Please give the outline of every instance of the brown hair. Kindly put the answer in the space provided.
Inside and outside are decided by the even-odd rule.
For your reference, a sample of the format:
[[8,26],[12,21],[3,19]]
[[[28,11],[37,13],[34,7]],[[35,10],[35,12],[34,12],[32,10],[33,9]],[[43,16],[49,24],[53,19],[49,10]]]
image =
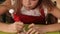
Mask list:
[[[35,8],[38,6],[42,6],[43,5],[49,9],[47,10],[51,10],[55,7],[53,2],[50,0],[39,0],[39,1]],[[15,11],[16,10],[15,12],[17,12],[15,13],[19,15],[20,14],[20,10],[22,6],[22,0],[17,0],[17,3]]]
[[16,3],[14,8],[15,10],[14,14],[15,13],[18,15],[20,15],[20,10],[22,6],[22,0],[16,0]]
[[47,9],[48,7],[49,12],[50,11],[56,7],[52,1],[50,0],[44,0],[42,1],[42,5],[44,5]]

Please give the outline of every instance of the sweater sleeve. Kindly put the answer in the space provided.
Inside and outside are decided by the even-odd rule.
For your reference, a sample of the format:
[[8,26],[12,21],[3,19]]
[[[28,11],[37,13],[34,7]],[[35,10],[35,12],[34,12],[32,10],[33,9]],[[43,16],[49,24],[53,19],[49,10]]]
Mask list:
[[16,22],[20,21],[20,17],[18,15],[14,14],[13,16],[15,17],[13,18],[15,22]]

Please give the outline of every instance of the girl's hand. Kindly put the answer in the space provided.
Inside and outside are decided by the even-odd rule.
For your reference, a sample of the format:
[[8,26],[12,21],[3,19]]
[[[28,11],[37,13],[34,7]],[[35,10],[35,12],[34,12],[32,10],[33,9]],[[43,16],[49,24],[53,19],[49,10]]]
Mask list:
[[24,26],[23,22],[18,21],[20,22],[15,22],[15,24],[17,31],[19,31],[23,30]]
[[42,26],[37,26],[33,24],[31,24],[31,26],[30,24],[28,28],[30,29],[27,31],[27,34],[34,34],[32,33],[39,34],[44,34],[45,32],[43,26],[41,27]]
[[25,33],[28,34],[33,34],[35,31],[35,34],[39,34],[38,33],[35,29],[34,30],[35,24],[31,23],[33,24],[31,24],[28,26],[29,30]]

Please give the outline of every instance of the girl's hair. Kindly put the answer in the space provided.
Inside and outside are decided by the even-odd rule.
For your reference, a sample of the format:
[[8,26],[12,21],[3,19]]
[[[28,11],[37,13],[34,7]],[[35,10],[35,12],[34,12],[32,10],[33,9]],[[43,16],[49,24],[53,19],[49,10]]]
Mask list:
[[37,4],[33,9],[34,9],[41,5],[42,1],[43,0],[39,0]]
[[[51,10],[55,7],[57,7],[53,5],[55,4],[50,0],[39,0],[38,3],[34,8],[38,7],[36,6],[40,6],[40,7],[44,5],[44,6],[48,8],[48,10]],[[22,0],[17,0],[16,9],[15,8],[16,12],[15,10],[16,14],[20,15],[18,14],[20,14],[20,10],[22,6]]]
[[50,0],[43,0],[42,2],[42,6],[43,5],[50,11],[56,7],[54,4],[55,3]]
[[20,15],[20,13],[22,5],[22,0],[16,0],[15,8],[14,6],[15,12],[14,13],[18,15]]

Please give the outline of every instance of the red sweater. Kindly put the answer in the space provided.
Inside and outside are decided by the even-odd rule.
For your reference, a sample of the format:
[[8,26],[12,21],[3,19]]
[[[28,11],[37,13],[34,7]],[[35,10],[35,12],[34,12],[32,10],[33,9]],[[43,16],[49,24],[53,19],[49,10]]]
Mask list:
[[16,21],[20,21],[27,24],[34,23],[38,24],[43,23],[41,24],[45,23],[45,17],[44,10],[42,9],[40,10],[41,16],[31,16],[20,14],[18,17],[15,13],[14,16],[14,20]]

